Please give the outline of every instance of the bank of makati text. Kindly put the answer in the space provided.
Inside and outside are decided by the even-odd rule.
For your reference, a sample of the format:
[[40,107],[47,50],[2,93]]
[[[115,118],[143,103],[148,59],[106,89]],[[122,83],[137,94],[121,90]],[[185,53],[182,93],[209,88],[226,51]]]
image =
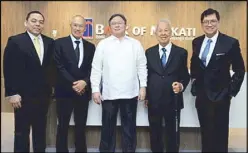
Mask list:
[[[195,38],[196,34],[196,28],[186,27],[172,27],[172,38],[170,39],[177,40],[192,40]],[[144,26],[132,26],[134,27],[128,26],[126,28],[126,35],[128,35],[129,37],[130,34],[134,36],[143,36],[148,34],[152,36],[155,34],[156,27],[157,26],[153,25],[148,28]],[[110,31],[109,26],[105,26],[102,24],[95,24],[94,33],[95,31],[95,38],[98,39],[102,39],[106,37],[110,34]]]

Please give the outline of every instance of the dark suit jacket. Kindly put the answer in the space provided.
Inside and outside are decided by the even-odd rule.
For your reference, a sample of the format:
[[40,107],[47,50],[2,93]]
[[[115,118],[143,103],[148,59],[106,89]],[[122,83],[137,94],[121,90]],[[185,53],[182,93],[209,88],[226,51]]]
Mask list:
[[77,96],[76,92],[72,89],[72,86],[74,81],[83,80],[87,83],[86,89],[87,89],[85,93],[83,94],[87,94],[90,99],[91,92],[90,83],[90,79],[91,65],[93,58],[95,50],[95,45],[85,40],[83,40],[83,46],[84,50],[83,57],[83,61],[79,69],[76,60],[76,56],[72,41],[70,36],[66,37],[60,38],[55,41],[55,52],[54,57],[57,69],[57,81],[56,85],[55,92],[56,97],[73,97]]
[[[159,54],[159,46],[158,44],[148,49],[147,49],[146,53],[147,61],[148,75],[147,94],[147,98],[149,102],[149,107],[159,107],[163,105],[167,105],[168,106],[173,104],[174,98],[174,93],[172,88],[172,84],[175,80],[183,84],[185,90],[189,82],[190,77],[188,72],[187,65],[187,55],[188,55],[186,50],[173,44],[171,50],[165,69],[162,67],[161,60]],[[183,96],[181,92],[178,96],[179,101],[179,103],[178,107],[183,108]]]
[[[215,47],[208,65],[207,64],[207,68],[202,62],[199,57],[201,46],[205,36],[203,35],[199,37],[194,39],[192,44],[193,48],[193,52],[192,54],[190,70],[191,74],[191,78],[196,80],[192,83],[192,88],[191,90],[192,94],[196,96],[205,91],[208,97],[212,101],[217,101],[230,98],[230,96],[236,96],[239,91],[243,81],[245,71],[244,68],[244,62],[241,53],[239,45],[239,41],[236,39],[221,33],[219,33]],[[230,73],[230,67],[232,64],[232,69],[234,72],[234,74],[231,78]]]
[[4,95],[9,96],[17,94],[20,94],[22,98],[29,97],[37,97],[50,96],[53,83],[54,70],[52,70],[52,60],[53,48],[54,40],[46,36],[42,35],[41,34],[44,45],[44,56],[42,66],[32,41],[30,37],[27,32],[9,37],[6,48],[5,49],[3,63],[5,83],[5,87],[6,91]]

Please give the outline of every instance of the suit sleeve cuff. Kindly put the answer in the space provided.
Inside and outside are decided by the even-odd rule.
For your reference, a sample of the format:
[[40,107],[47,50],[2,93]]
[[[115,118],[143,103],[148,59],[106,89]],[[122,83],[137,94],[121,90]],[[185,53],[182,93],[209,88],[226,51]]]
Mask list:
[[100,92],[99,88],[97,87],[92,87],[92,93]]
[[22,97],[18,94],[14,94],[16,95],[6,96],[6,98],[10,98],[18,96],[18,97]]
[[145,82],[140,82],[140,87],[147,87],[147,83]]
[[181,92],[184,91],[184,87],[182,83],[180,83],[181,85]]

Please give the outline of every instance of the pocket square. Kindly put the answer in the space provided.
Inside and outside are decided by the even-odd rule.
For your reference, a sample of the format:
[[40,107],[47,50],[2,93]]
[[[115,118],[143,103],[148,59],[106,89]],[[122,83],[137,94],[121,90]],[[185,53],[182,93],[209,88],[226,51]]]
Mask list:
[[224,54],[226,53],[220,53],[216,54],[216,56],[226,55]]

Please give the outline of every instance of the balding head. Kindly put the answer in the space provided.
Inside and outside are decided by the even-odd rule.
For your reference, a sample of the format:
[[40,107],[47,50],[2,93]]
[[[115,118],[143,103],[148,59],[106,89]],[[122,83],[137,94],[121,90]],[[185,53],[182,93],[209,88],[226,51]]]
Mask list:
[[76,15],[72,17],[70,27],[71,25],[71,32],[74,37],[78,39],[82,37],[85,29],[85,20],[83,16],[79,15]]
[[85,22],[85,18],[81,15],[76,15],[71,18],[71,23],[70,21],[71,24],[76,21],[78,21]]

